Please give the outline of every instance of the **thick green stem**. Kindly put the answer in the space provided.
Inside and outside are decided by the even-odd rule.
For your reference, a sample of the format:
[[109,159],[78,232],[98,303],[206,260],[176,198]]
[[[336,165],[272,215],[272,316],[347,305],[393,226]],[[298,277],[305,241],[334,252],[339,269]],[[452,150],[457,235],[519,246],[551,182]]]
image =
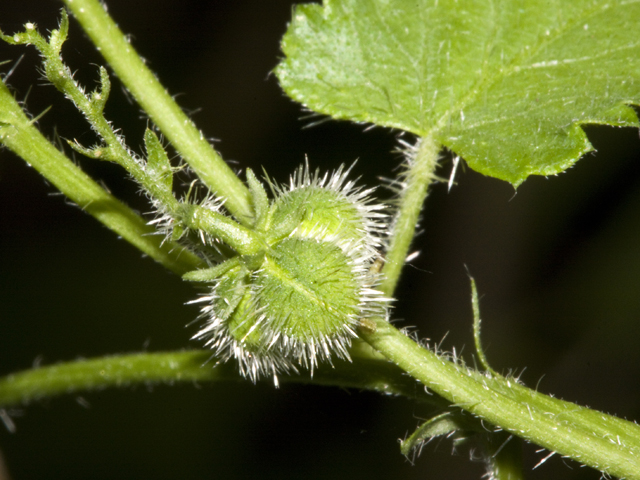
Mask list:
[[194,169],[202,181],[217,195],[225,199],[225,207],[242,223],[248,225],[253,216],[249,193],[246,187],[211,146],[189,118],[179,107],[138,55],[125,36],[106,12],[103,5],[97,0],[63,0],[114,71],[136,100],[189,165]]
[[182,204],[179,208],[179,217],[188,227],[200,232],[204,232],[213,236],[243,255],[253,255],[258,253],[267,249],[267,245],[259,234],[250,229],[243,227],[221,213],[210,210],[196,205],[186,204]]
[[108,193],[83,172],[43,136],[25,114],[2,81],[0,79],[0,141],[37,170],[64,194],[81,208],[143,252],[177,274],[181,274],[194,269],[201,263],[199,258],[174,243],[162,239],[141,217]]
[[[38,399],[79,392],[103,389],[109,387],[124,387],[136,384],[171,384],[176,382],[239,381],[244,380],[233,363],[219,364],[212,359],[210,351],[197,350],[178,352],[147,353],[113,356],[58,364],[19,372],[0,379],[0,408],[27,404]],[[385,361],[354,356],[353,363],[338,361],[333,367],[325,366],[318,369],[312,379],[308,376],[285,376],[280,381],[298,383],[309,383],[323,385],[336,385],[346,388],[356,388],[377,391],[384,394],[401,395],[444,406],[437,397],[428,395],[397,367]]]
[[394,230],[386,256],[386,261],[383,270],[384,280],[379,288],[388,296],[392,296],[396,286],[416,230],[423,204],[427,195],[429,186],[434,178],[434,172],[436,168],[440,146],[430,135],[421,139],[415,147],[416,151],[408,156],[408,168],[404,178],[404,187],[400,194],[399,203],[400,207],[394,220]]
[[[360,336],[375,349],[412,376],[453,404],[510,433],[607,473],[630,479],[640,479],[640,427],[632,423],[544,395],[519,385],[515,380],[502,377],[489,369],[487,375],[455,364],[420,346],[382,319],[376,319],[376,329],[360,330]],[[382,289],[385,294],[392,295],[395,288],[418,222],[419,215],[437,164],[439,145],[428,135],[418,143],[409,158],[409,164],[399,202],[399,208],[384,270],[385,278]],[[494,467],[509,479],[512,474],[520,475],[518,462],[513,462],[516,456],[507,451],[498,453]],[[474,310],[474,317],[479,325],[479,314]]]
[[457,365],[420,346],[382,319],[377,319],[375,332],[362,331],[360,336],[373,347],[414,378],[452,403],[476,416],[513,434],[582,463],[610,474],[629,479],[640,479],[640,426],[566,402],[551,398],[517,384],[515,380],[488,376]]

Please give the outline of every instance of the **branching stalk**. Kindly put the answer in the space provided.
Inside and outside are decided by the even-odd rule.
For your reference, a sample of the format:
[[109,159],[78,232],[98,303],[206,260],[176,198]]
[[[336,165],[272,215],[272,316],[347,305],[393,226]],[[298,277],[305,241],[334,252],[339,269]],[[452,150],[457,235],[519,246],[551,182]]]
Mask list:
[[246,187],[212,147],[186,114],[180,108],[139,56],[126,37],[107,13],[99,0],[63,0],[67,6],[128,90],[182,157],[194,170],[211,191],[225,200],[225,207],[243,224],[248,225],[253,217],[249,193]]
[[175,273],[182,274],[195,268],[202,262],[199,258],[175,243],[163,240],[146,221],[102,188],[88,176],[44,137],[25,114],[4,83],[0,79],[0,141],[16,154],[24,159],[65,195],[85,211],[144,253]]
[[[495,374],[491,369],[487,375],[456,364],[419,345],[382,319],[376,319],[376,329],[361,329],[360,336],[375,349],[414,378],[458,407],[515,435],[608,473],[631,479],[640,477],[640,427],[629,422],[549,397],[518,384],[514,379],[510,380]],[[417,144],[414,152],[409,152],[408,170],[405,176],[396,219],[384,270],[386,276],[382,288],[385,294],[392,295],[409,248],[429,186],[434,176],[440,146],[430,137],[425,137]],[[479,315],[476,304],[474,314],[479,323]],[[614,431],[617,441],[610,441]]]
[[[515,435],[609,474],[629,479],[640,479],[640,426],[623,420],[570,403],[551,398],[517,384],[516,380],[487,376],[455,364],[418,345],[384,320],[378,319],[375,332],[362,331],[361,335],[365,341],[414,378],[455,405],[492,424]],[[611,433],[612,428],[620,433]]]
[[59,29],[53,30],[48,41],[37,31],[34,24],[26,24],[25,32],[1,37],[4,41],[16,44],[33,44],[42,56],[45,75],[50,82],[71,101],[85,117],[93,129],[106,144],[88,149],[75,142],[70,142],[71,146],[78,152],[95,159],[114,162],[126,169],[143,187],[152,197],[163,205],[165,210],[176,212],[178,208],[178,202],[167,188],[144,168],[144,163],[126,145],[122,136],[118,135],[104,116],[104,109],[110,93],[111,85],[107,71],[104,67],[100,67],[100,88],[87,95],[84,90],[75,80],[72,73],[61,57],[61,49],[67,38],[69,26],[68,14],[63,10]]
[[48,41],[38,33],[34,24],[27,24],[24,32],[8,36],[0,33],[0,38],[12,44],[33,44],[42,55],[45,74],[48,80],[73,103],[84,116],[105,144],[87,148],[76,142],[70,142],[71,146],[78,152],[95,159],[111,161],[120,165],[137,181],[160,208],[162,215],[166,215],[198,230],[203,230],[233,247],[239,252],[253,254],[265,247],[251,231],[222,214],[211,210],[186,203],[182,204],[173,196],[172,187],[173,174],[170,163],[162,145],[153,132],[146,130],[145,141],[148,158],[146,162],[133,153],[126,145],[124,138],[116,132],[104,116],[104,108],[109,96],[111,85],[106,69],[100,66],[100,88],[87,95],[84,90],[75,80],[68,66],[63,62],[60,53],[68,34],[69,24],[67,13],[63,11],[59,29],[53,30]]

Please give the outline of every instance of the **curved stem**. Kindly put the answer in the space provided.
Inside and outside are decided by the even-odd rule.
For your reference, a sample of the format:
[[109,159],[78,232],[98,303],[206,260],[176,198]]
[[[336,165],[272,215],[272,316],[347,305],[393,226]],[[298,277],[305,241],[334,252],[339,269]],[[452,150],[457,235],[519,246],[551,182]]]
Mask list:
[[179,107],[138,55],[126,37],[107,13],[99,0],[64,0],[64,2],[120,79],[140,105],[189,165],[193,168],[204,183],[217,195],[225,199],[225,207],[243,224],[249,224],[253,216],[249,192],[245,186],[211,146],[189,118]]

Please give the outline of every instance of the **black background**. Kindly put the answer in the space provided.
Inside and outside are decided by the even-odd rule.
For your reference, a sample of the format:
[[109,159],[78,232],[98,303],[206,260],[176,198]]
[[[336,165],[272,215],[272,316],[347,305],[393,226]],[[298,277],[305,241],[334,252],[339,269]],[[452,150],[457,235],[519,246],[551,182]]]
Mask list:
[[[472,349],[470,300],[466,267],[475,276],[482,296],[483,340],[494,369],[522,373],[522,380],[542,391],[631,419],[640,418],[640,349],[636,347],[640,331],[640,142],[634,129],[586,128],[598,152],[587,156],[568,172],[553,178],[531,178],[515,192],[509,184],[463,169],[450,193],[443,183],[433,188],[415,246],[423,254],[405,269],[394,317],[437,343],[470,356]],[[483,464],[469,461],[469,449],[461,448],[452,457],[450,441],[433,442],[413,466],[400,455],[397,442],[430,413],[406,400],[340,389],[286,385],[277,390],[267,382],[256,385],[243,383],[112,390],[45,401],[12,412],[16,433],[0,428],[0,446],[12,479],[51,478],[183,478],[374,479],[481,478]],[[194,297],[194,291],[69,203],[22,161],[4,149],[0,153],[0,374],[54,362],[118,353],[198,347],[188,340],[197,327],[185,327],[196,315],[196,307],[182,305]],[[377,176],[392,176],[398,164],[397,132],[332,121],[305,130],[304,111],[284,96],[271,72],[280,58],[279,41],[291,17],[292,2],[283,0],[139,1],[109,0],[108,9],[152,69],[209,138],[226,159],[238,167],[264,168],[280,182],[308,155],[311,165],[329,169],[360,159],[354,170],[367,185],[377,184]],[[36,73],[37,57],[34,48],[0,46],[1,71],[8,72],[22,54],[24,58],[8,80],[33,115],[53,106],[38,124],[51,139],[57,134],[90,145],[95,140],[79,113]],[[57,27],[61,3],[48,0],[9,0],[0,4],[0,26],[6,34],[19,31],[27,20],[37,23],[42,32]],[[82,84],[94,88],[101,59],[73,20],[70,37],[63,54]],[[130,147],[139,148],[147,121],[115,81],[106,116],[127,135]],[[529,479],[598,479],[599,473],[556,457],[530,471],[548,453],[527,445],[525,453]],[[82,167],[137,210],[147,213],[148,207],[117,166],[78,159]],[[439,174],[448,176],[452,165],[445,159]]]

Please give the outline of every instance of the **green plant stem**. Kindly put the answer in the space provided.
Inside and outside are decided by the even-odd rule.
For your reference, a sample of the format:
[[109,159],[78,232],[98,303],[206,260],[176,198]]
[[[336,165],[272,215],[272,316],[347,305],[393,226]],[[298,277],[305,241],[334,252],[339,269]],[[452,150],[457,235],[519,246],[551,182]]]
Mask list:
[[[362,331],[360,336],[374,348],[414,378],[455,405],[486,421],[522,438],[542,446],[554,452],[610,474],[629,479],[640,479],[640,426],[566,402],[554,399],[519,385],[512,379],[485,375],[455,364],[420,346],[381,318],[376,320],[376,332]],[[602,430],[606,431],[615,428],[621,433],[601,435]]]
[[262,237],[251,229],[243,227],[224,215],[199,206],[187,204],[183,204],[179,209],[180,218],[188,227],[198,231],[203,231],[210,234],[219,239],[242,255],[251,255],[256,254],[267,249],[267,245],[263,242]]
[[94,130],[102,139],[106,145],[89,149],[82,147],[77,143],[71,143],[72,148],[89,157],[116,162],[127,170],[144,188],[170,212],[176,212],[179,204],[169,189],[153,175],[149,175],[145,167],[125,145],[123,138],[117,134],[104,116],[103,112],[111,90],[111,84],[105,67],[100,67],[100,89],[86,95],[84,90],[74,79],[71,70],[63,63],[60,51],[67,37],[69,24],[67,13],[63,11],[59,30],[52,31],[48,41],[38,33],[33,25],[26,28],[24,33],[17,34],[13,37],[3,36],[2,39],[12,44],[33,44],[43,57],[44,72],[48,80],[62,93],[73,102],[77,109],[83,114]]
[[430,135],[420,139],[413,154],[408,155],[408,167],[403,180],[404,187],[400,193],[399,204],[399,209],[394,220],[394,224],[392,236],[387,253],[383,270],[384,279],[380,287],[381,291],[391,298],[395,289],[412,241],[414,237],[420,214],[431,183],[435,177],[434,172],[437,166],[438,155],[441,147]]
[[[80,360],[32,369],[12,374],[0,379],[0,408],[24,405],[40,399],[86,391],[99,390],[110,387],[124,387],[139,384],[171,384],[178,382],[245,381],[233,363],[216,364],[207,350],[176,352],[147,353],[113,356],[87,360]],[[284,382],[318,384],[370,390],[392,395],[400,395],[443,406],[442,400],[435,396],[426,394],[424,389],[395,366],[386,361],[354,356],[353,363],[336,361],[334,367],[324,365],[315,372],[313,378],[306,376],[287,376],[280,379]]]
[[180,108],[141,59],[125,36],[108,14],[99,0],[63,0],[111,67],[136,100],[189,165],[193,168],[203,182],[217,195],[225,199],[225,207],[243,224],[249,225],[253,217],[249,192],[247,188],[211,146],[189,118]]
[[156,231],[146,223],[143,219],[97,184],[44,137],[25,114],[4,83],[0,79],[0,141],[37,170],[65,195],[85,211],[143,252],[175,273],[182,274],[195,268],[202,262],[199,258],[176,244],[168,241],[163,241],[163,237],[152,234]]
[[624,446],[635,452],[636,458],[640,459],[640,427],[636,424],[617,417],[593,410],[556,398],[540,394],[512,380],[507,381],[501,376],[489,376],[482,379],[483,383],[491,389],[502,395],[509,395],[526,406],[533,402],[537,408],[549,412],[554,412],[558,420],[568,424],[588,426],[590,433],[616,442],[625,440]]
[[[419,346],[383,320],[378,320],[376,333],[368,339],[379,351],[384,351],[399,366],[355,352],[352,363],[337,361],[334,368],[325,365],[316,371],[313,378],[302,376],[285,376],[283,382],[306,383],[364,389],[417,399],[445,407],[451,403],[511,433],[610,474],[630,479],[639,479],[640,427],[632,423],[540,394],[505,378],[486,376],[454,364]],[[36,400],[64,394],[141,384],[171,384],[176,382],[243,381],[233,364],[214,365],[209,351],[176,352],[135,354],[76,361],[19,372],[0,379],[0,408],[23,405]],[[515,438],[502,449],[496,442],[492,451],[496,453],[494,469],[501,469],[505,479],[520,477],[512,475],[518,472],[517,452],[509,452],[509,448],[518,449]],[[447,399],[447,404],[438,396],[430,395],[403,371],[418,379],[430,389]]]
[[[610,474],[632,479],[640,478],[640,427],[632,423],[538,393],[490,371],[488,375],[457,365],[420,346],[393,327],[386,320],[376,319],[376,330],[360,330],[360,337],[375,349],[414,378],[452,403],[476,416],[513,434],[582,463]],[[399,208],[384,270],[385,278],[381,288],[385,294],[391,296],[395,288],[415,231],[421,209],[436,168],[439,146],[429,135],[420,140],[413,155],[409,155],[408,169],[404,179],[405,184],[399,200]],[[519,469],[512,452],[507,451],[496,458],[495,468],[502,469],[507,476]],[[474,317],[479,331],[479,313],[475,304]]]

